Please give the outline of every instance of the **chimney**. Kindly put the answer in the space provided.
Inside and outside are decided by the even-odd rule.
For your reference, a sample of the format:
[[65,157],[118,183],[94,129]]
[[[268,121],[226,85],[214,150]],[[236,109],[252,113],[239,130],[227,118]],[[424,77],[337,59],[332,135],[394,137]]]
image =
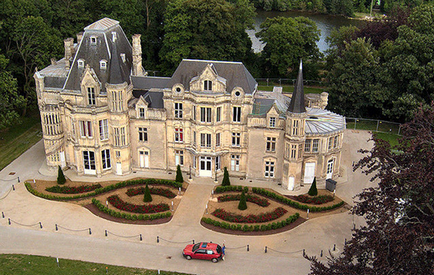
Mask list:
[[79,32],[79,34],[78,32],[76,36],[77,38],[77,45],[79,45],[83,37],[83,32]]
[[66,68],[69,69],[70,67],[70,60],[72,57],[74,48],[74,39],[72,38],[68,38],[64,40],[65,60],[66,64]]
[[141,36],[140,34],[136,34],[132,36],[132,44],[133,64],[133,75],[136,76],[140,76],[144,75],[142,63],[142,57],[141,38],[140,40]]

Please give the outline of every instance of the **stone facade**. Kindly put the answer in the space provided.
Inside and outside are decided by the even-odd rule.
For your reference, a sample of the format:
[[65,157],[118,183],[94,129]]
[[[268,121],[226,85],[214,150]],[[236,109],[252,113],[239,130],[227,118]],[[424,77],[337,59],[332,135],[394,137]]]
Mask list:
[[284,95],[281,88],[275,88],[272,92],[258,91],[256,82],[241,62],[193,60],[183,60],[171,77],[149,77],[142,66],[140,35],[133,36],[131,45],[117,21],[105,17],[87,27],[77,37],[77,43],[71,38],[65,39],[65,57],[42,70],[35,73],[36,87],[43,128],[43,136],[47,158],[47,165],[54,168],[58,166],[74,169],[80,175],[128,174],[134,171],[175,171],[177,166],[194,177],[214,177],[223,175],[223,168],[227,167],[231,176],[241,177],[252,180],[264,180],[280,184],[285,188],[292,190],[304,183],[311,183],[314,177],[322,179],[335,177],[339,172],[345,118],[324,109],[327,104],[327,92],[320,95],[303,95],[302,65],[293,95]]

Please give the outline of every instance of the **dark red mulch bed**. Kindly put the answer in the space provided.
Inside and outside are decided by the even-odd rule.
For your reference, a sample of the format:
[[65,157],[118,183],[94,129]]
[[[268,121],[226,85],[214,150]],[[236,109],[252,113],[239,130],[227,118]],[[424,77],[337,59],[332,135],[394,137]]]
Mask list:
[[218,227],[213,225],[207,224],[201,221],[201,225],[208,229],[218,232],[226,234],[235,235],[247,235],[251,236],[270,235],[275,234],[287,231],[292,229],[298,226],[306,221],[306,219],[299,217],[296,221],[284,227],[278,229],[263,231],[252,231],[246,232],[242,231],[225,229],[221,227]]
[[154,220],[138,220],[134,221],[121,218],[114,217],[103,212],[99,210],[96,206],[92,204],[87,204],[89,205],[83,206],[95,215],[104,219],[119,223],[129,224],[150,225],[161,224],[169,222],[171,220],[172,216],[171,217]]

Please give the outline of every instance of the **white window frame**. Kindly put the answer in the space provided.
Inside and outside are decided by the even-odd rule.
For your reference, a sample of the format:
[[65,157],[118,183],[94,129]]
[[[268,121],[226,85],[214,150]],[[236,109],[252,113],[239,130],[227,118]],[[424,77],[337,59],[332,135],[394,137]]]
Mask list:
[[[178,162],[174,164],[178,165],[183,166],[184,164],[184,157],[183,150],[175,150],[175,162]],[[179,162],[176,161],[178,160]]]
[[91,121],[79,121],[80,129],[80,134],[82,138],[93,138],[92,123]]
[[139,107],[139,118],[145,118],[145,108],[141,107]]
[[236,122],[238,123],[241,122],[241,107],[239,106],[234,106],[233,109],[233,120],[231,121]]
[[178,127],[174,129],[174,141],[178,143],[182,143],[184,141],[183,138],[184,137],[183,132],[183,128]]
[[204,123],[211,123],[212,121],[212,108],[210,107],[202,107],[200,108],[201,114],[201,122]]
[[99,120],[99,124],[100,138],[101,141],[106,140],[108,140],[109,136],[108,127],[108,120],[106,119],[102,119],[104,120]]
[[220,122],[221,120],[221,111],[222,107],[217,107],[216,110],[216,122]]
[[239,171],[240,161],[240,155],[231,155],[231,171],[237,171],[237,172]]
[[110,149],[106,149],[101,151],[102,165],[103,170],[106,170],[111,168]]
[[312,144],[312,152],[316,153],[319,152],[319,146],[320,140],[318,139],[313,139]]
[[107,68],[107,61],[105,60],[100,60],[100,70],[106,70]]
[[221,133],[216,133],[216,147],[220,147],[221,145]]
[[270,117],[269,120],[269,127],[271,128],[275,128],[276,126],[276,117]]
[[275,174],[275,161],[267,160],[265,161],[264,172],[264,177],[267,178],[274,178]]
[[207,133],[201,133],[201,147],[204,148],[211,148],[212,144],[211,138],[211,134]]
[[148,137],[147,128],[143,127],[138,127],[138,134],[139,142],[148,142]]
[[95,88],[93,87],[87,87],[87,93],[88,101],[88,105],[95,105],[96,103],[96,97]]
[[232,135],[232,146],[236,147],[240,147],[241,133],[237,132],[233,132]]
[[266,146],[266,151],[269,152],[275,152],[276,150],[276,137],[267,137]]
[[175,102],[174,105],[174,115],[176,119],[182,119],[183,117],[183,104],[178,102]]
[[212,91],[213,85],[212,81],[210,80],[204,80],[204,91]]

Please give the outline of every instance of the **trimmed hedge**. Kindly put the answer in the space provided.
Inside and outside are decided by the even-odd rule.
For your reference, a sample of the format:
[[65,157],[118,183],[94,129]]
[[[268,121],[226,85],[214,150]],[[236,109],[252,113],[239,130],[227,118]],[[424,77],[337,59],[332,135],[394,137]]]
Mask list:
[[318,195],[313,197],[308,195],[299,195],[295,197],[296,200],[303,203],[317,204],[318,205],[333,201],[334,200],[333,196],[329,195]]
[[111,216],[119,218],[123,218],[129,220],[153,220],[172,217],[171,216],[171,212],[165,212],[154,214],[146,215],[140,214],[138,215],[134,214],[124,213],[110,209],[98,200],[94,198],[93,200],[92,198],[92,204],[93,204],[101,211]]
[[170,208],[168,204],[161,203],[159,204],[155,204],[137,205],[125,202],[117,195],[113,195],[107,198],[108,202],[116,208],[124,211],[143,214],[154,213],[158,213],[170,210]]
[[[254,203],[260,206],[265,207],[269,206],[270,204],[267,199],[259,197],[255,195],[251,195],[247,194],[246,196],[246,200],[249,202]],[[239,201],[241,198],[241,194],[236,194],[238,195],[223,195],[218,197],[218,202],[235,201]]]
[[233,191],[237,191],[242,192],[243,190],[243,188],[246,193],[248,192],[248,187],[239,186],[233,185],[229,186],[217,186],[215,190],[214,191],[215,194],[221,193]]
[[45,199],[63,201],[78,199],[95,196],[104,193],[115,190],[121,188],[131,186],[145,184],[147,183],[151,185],[163,185],[170,186],[178,188],[182,187],[182,183],[178,183],[174,181],[170,180],[158,179],[140,179],[136,180],[129,180],[120,182],[104,187],[96,189],[94,192],[73,196],[64,197],[60,196],[50,195],[44,194],[37,191],[32,187],[30,183],[26,182],[25,185],[28,191],[34,195]]
[[86,185],[75,187],[63,186],[55,185],[57,186],[47,187],[45,190],[49,192],[55,193],[70,194],[77,194],[81,193],[90,192],[94,190],[103,187],[99,184],[94,184],[96,185]]
[[305,210],[309,209],[311,213],[312,212],[320,212],[334,209],[343,205],[345,201],[342,201],[336,204],[330,206],[322,207],[311,206],[302,204],[270,191],[260,188],[254,188],[256,187],[252,188],[253,193],[259,194],[261,195],[269,198],[274,199],[280,202],[288,205],[297,209]]
[[296,221],[299,217],[299,213],[295,213],[295,214],[282,221],[259,225],[246,225],[242,226],[241,224],[233,224],[225,222],[222,222],[208,218],[202,217],[201,221],[205,223],[226,229],[237,231],[249,232],[256,231],[264,231],[276,229],[281,228],[290,224]]
[[[176,194],[169,190],[164,188],[151,188],[149,189],[151,194],[163,196],[169,198],[175,198],[176,196]],[[130,197],[138,195],[144,194],[145,190],[145,188],[143,187],[139,187],[137,188],[131,188],[127,190],[126,195],[128,195]]]
[[262,223],[267,222],[278,219],[284,215],[288,212],[287,210],[281,207],[279,207],[274,210],[270,212],[263,213],[256,215],[249,215],[245,216],[228,212],[223,209],[216,209],[212,214],[211,212],[212,215],[221,219],[225,221],[239,223]]

